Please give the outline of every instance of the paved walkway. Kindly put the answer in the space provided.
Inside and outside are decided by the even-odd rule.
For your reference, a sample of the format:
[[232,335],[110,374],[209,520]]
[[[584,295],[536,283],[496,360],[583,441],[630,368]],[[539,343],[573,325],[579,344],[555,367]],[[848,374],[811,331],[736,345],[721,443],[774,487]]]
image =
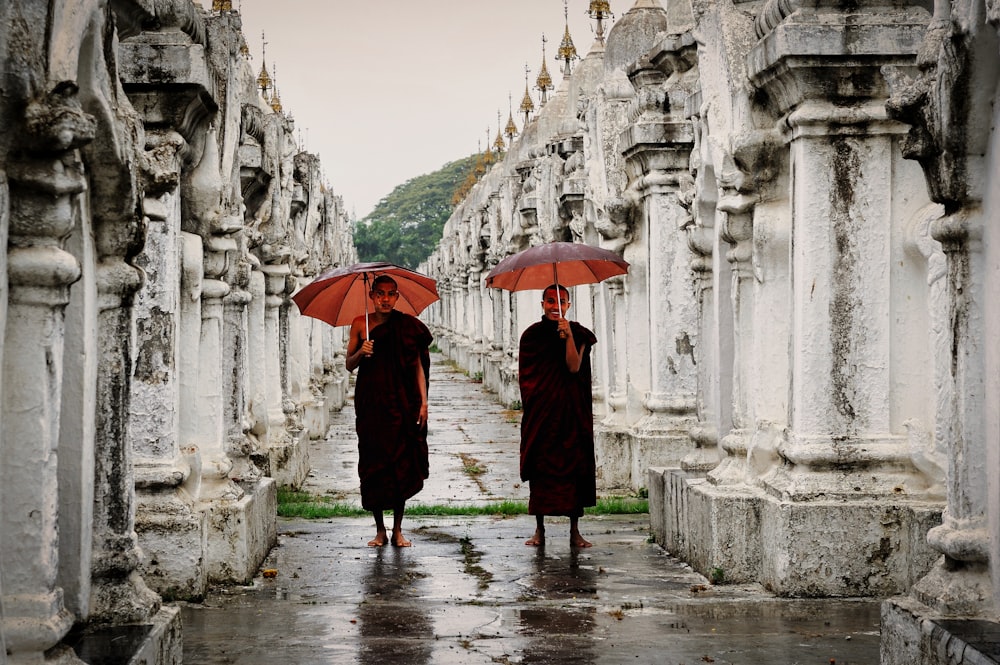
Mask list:
[[[878,665],[879,603],[872,601],[777,600],[753,586],[714,586],[648,540],[648,516],[584,517],[580,529],[595,547],[578,551],[568,547],[568,520],[550,520],[545,549],[528,548],[522,543],[533,533],[533,517],[408,517],[403,527],[415,546],[402,549],[365,547],[374,532],[371,518],[341,518],[315,521],[279,519],[279,543],[262,567],[277,570],[275,578],[257,577],[251,586],[215,589],[203,603],[183,605],[185,663],[202,665],[479,664],[536,664],[745,665]],[[480,386],[437,357],[432,372],[430,437],[432,477],[416,500],[429,504],[480,502],[527,497],[517,475],[518,414],[504,412]],[[305,489],[356,501],[358,489],[352,407],[348,405],[334,420],[327,440],[312,442],[313,471]],[[484,472],[470,476],[466,467],[477,467]]]

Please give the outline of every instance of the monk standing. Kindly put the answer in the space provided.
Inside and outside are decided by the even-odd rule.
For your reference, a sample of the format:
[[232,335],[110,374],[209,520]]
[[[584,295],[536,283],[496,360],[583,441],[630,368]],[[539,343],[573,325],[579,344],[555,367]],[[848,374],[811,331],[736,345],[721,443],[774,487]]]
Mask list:
[[543,290],[543,317],[521,335],[519,354],[519,381],[523,407],[521,430],[520,478],[530,483],[529,513],[536,516],[536,531],[525,545],[543,547],[545,539],[544,515],[561,515],[570,517],[570,544],[574,547],[591,547],[579,532],[578,521],[586,507],[596,505],[596,490],[591,381],[590,350],[597,340],[593,332],[576,322],[570,322],[564,317],[570,306],[568,289],[552,285]]
[[[346,367],[348,371],[359,369],[355,387],[355,406],[359,453],[358,467],[363,509],[373,511],[377,533],[368,546],[381,547],[388,542],[397,547],[410,547],[412,542],[404,538],[401,528],[406,501],[420,491],[429,473],[427,435],[430,330],[416,317],[394,310],[399,297],[397,283],[387,275],[380,275],[373,281],[369,296],[374,304],[374,313],[360,316],[352,322],[347,350]],[[393,525],[390,539],[383,520],[383,511],[393,510]]]

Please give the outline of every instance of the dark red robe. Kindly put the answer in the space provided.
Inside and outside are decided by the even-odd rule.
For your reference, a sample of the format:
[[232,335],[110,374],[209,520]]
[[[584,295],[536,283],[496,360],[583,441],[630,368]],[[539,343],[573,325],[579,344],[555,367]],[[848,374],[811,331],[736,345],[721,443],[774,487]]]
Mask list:
[[530,482],[529,514],[538,515],[560,515],[576,517],[582,516],[584,507],[596,505],[596,492],[590,350],[597,340],[593,332],[576,322],[571,322],[574,340],[578,347],[582,346],[582,361],[578,373],[570,373],[565,360],[565,340],[558,336],[557,322],[544,318],[528,328],[521,336],[519,356],[519,380],[523,409],[521,428],[521,480]]
[[374,355],[363,359],[359,366],[355,388],[356,427],[358,436],[359,460],[358,468],[363,509],[375,511],[394,509],[421,490],[429,473],[427,435],[427,425],[417,426],[421,397],[416,378],[416,362],[422,363],[425,379],[429,382],[429,347],[433,338],[427,327],[417,318],[394,310],[387,321],[370,329],[370,337],[374,342]]

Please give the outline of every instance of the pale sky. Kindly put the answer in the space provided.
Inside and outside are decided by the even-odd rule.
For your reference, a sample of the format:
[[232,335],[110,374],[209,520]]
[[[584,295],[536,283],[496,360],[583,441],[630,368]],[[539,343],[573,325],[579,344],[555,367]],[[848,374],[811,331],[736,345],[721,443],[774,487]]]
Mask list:
[[[234,0],[234,8],[240,11],[255,73],[261,68],[262,40],[266,42],[264,57],[286,113],[291,113],[302,148],[319,154],[326,180],[359,220],[397,185],[482,149],[496,137],[498,110],[502,126],[507,123],[509,93],[516,125],[522,130],[523,117],[518,110],[525,88],[525,64],[530,68],[528,83],[537,109],[540,98],[534,82],[541,67],[543,33],[547,67],[557,90],[562,80],[561,62],[555,60],[566,25],[563,0]],[[590,0],[568,0],[568,25],[576,50],[582,59],[595,43],[594,22],[586,15]],[[634,4],[633,0],[610,0],[616,20]],[[605,35],[614,23],[606,20]],[[201,0],[208,9],[212,0]]]

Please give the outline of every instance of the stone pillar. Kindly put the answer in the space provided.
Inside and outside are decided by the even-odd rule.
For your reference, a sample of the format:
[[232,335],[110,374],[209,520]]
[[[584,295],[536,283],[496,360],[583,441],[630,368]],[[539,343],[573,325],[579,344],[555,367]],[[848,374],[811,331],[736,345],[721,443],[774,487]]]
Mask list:
[[246,394],[247,402],[247,416],[249,420],[248,435],[257,441],[252,456],[256,467],[270,468],[269,455],[269,441],[270,437],[268,413],[268,350],[266,324],[266,276],[258,267],[252,271],[249,277],[248,289],[251,296],[247,314],[247,343],[248,355],[254,362],[248,362]]
[[606,428],[621,430],[625,424],[626,390],[626,363],[627,359],[625,313],[625,296],[624,277],[613,277],[606,281],[610,303],[609,309],[611,313],[608,329],[610,333],[606,342],[613,351],[610,357],[609,370],[609,381],[610,391],[608,401],[608,414],[602,423]]
[[[86,187],[80,158],[71,151],[61,160],[39,158],[7,164],[10,187],[9,245],[5,245],[8,285],[2,376],[2,424],[0,430],[0,557],[4,567],[2,617],[7,660],[12,665],[32,663],[80,663],[69,650],[57,646],[75,621],[64,605],[62,588],[55,585],[58,571],[58,459],[60,400],[64,345],[64,309],[69,300],[69,287],[80,278],[81,270],[75,258],[61,246],[76,224],[77,197]],[[71,137],[76,143],[93,139],[93,126],[77,111],[66,116],[75,123]]]
[[248,289],[252,267],[240,242],[239,247],[232,254],[232,266],[229,273],[230,291],[223,299],[222,360],[222,386],[224,417],[224,436],[226,453],[234,464],[229,476],[239,483],[253,484],[260,480],[262,474],[251,457],[257,452],[256,441],[248,435],[249,423],[247,415],[248,389],[246,380],[249,375],[248,336],[248,307],[252,296]]
[[[239,500],[243,495],[243,490],[233,483],[230,475],[234,465],[225,449],[225,397],[223,393],[223,332],[224,298],[229,295],[230,287],[221,277],[227,272],[227,253],[235,248],[235,242],[230,238],[211,236],[203,239],[203,275],[201,283],[201,318],[198,350],[197,401],[194,413],[202,469],[201,500],[205,502]],[[212,535],[210,531],[210,549]]]
[[716,293],[713,282],[714,226],[704,226],[699,223],[688,229],[688,245],[693,255],[690,265],[693,278],[695,300],[698,306],[699,338],[702,342],[695,347],[697,374],[697,421],[689,431],[693,448],[681,461],[681,468],[696,474],[708,472],[720,462],[719,435],[720,421],[728,421],[729,407],[728,398],[724,401],[719,389],[718,351],[710,351],[720,347],[728,327],[719,328],[715,303]]
[[[879,595],[908,587],[929,560],[927,549],[912,544],[934,518],[933,508],[919,502],[928,498],[926,478],[915,470],[893,407],[893,371],[903,359],[893,356],[890,265],[894,225],[906,218],[911,193],[903,171],[885,166],[895,163],[902,127],[886,118],[886,84],[878,67],[887,63],[911,63],[915,54],[907,48],[923,30],[919,12],[871,15],[864,24],[822,6],[800,13],[762,13],[759,26],[764,37],[750,52],[749,71],[752,83],[770,98],[789,146],[792,237],[790,398],[788,428],[776,447],[783,463],[762,481],[767,500],[761,508],[761,582],[781,595]],[[878,58],[856,61],[860,52],[878,54]],[[809,66],[822,53],[822,72]],[[898,52],[886,52],[885,44],[897,45]],[[837,64],[837,77],[828,76],[832,65]]]
[[946,281],[951,363],[950,385],[942,386],[949,398],[936,416],[947,442],[947,506],[942,516],[942,523],[928,531],[927,540],[932,548],[943,555],[931,571],[913,587],[910,594],[936,612],[946,616],[988,615],[994,608],[990,563],[988,512],[988,467],[982,462],[988,456],[985,426],[985,394],[983,315],[985,304],[984,278],[987,273],[982,248],[984,218],[981,209],[967,208],[955,214],[944,216],[932,225],[932,236],[941,243],[947,259]]
[[[681,189],[690,181],[689,162],[694,140],[693,127],[689,120],[674,120],[662,114],[665,98],[673,93],[663,72],[647,61],[641,61],[628,73],[636,89],[636,121],[623,132],[621,148],[630,178],[630,186],[640,197],[643,236],[639,244],[648,257],[644,324],[648,341],[646,361],[640,356],[636,361],[649,366],[649,390],[641,397],[645,414],[633,427],[635,446],[632,470],[633,483],[645,481],[645,469],[649,466],[676,466],[689,450],[690,442],[688,431],[696,421],[696,382],[694,350],[698,343],[697,306],[692,294],[687,242],[681,231],[691,217],[680,201]],[[629,340],[628,347],[642,353],[642,344],[634,334]],[[634,281],[630,275],[630,288]]]
[[205,556],[207,545],[206,514],[196,507],[200,481],[200,451],[190,439],[182,448],[180,437],[181,369],[180,341],[182,284],[181,275],[180,203],[176,186],[179,164],[173,163],[184,140],[175,134],[149,134],[148,142],[159,157],[164,174],[173,172],[174,187],[165,191],[149,188],[143,206],[148,218],[146,243],[135,261],[145,275],[144,287],[137,294],[135,307],[136,329],[135,365],[130,404],[129,436],[135,459],[136,501],[136,529],[144,555],[142,568],[145,579],[156,590],[173,598],[198,598],[204,594],[207,583]]

